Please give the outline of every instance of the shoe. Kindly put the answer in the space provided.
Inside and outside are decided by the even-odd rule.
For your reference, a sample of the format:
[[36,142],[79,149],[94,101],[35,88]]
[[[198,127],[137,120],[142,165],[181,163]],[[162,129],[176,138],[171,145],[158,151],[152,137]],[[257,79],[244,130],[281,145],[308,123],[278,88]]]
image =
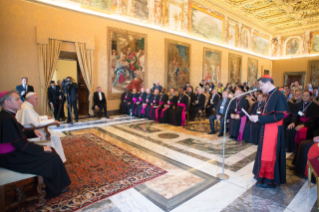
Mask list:
[[219,132],[218,137],[222,137],[223,135],[224,134],[220,133]]
[[276,186],[271,184],[263,183],[265,184],[257,184],[257,187],[264,188],[276,188]]
[[68,192],[69,188],[68,190],[68,187],[64,188],[60,193],[61,194]]
[[105,118],[109,119],[111,117],[107,116]]
[[194,121],[194,119],[189,119],[189,121]]
[[207,134],[215,134],[215,131],[212,131]]

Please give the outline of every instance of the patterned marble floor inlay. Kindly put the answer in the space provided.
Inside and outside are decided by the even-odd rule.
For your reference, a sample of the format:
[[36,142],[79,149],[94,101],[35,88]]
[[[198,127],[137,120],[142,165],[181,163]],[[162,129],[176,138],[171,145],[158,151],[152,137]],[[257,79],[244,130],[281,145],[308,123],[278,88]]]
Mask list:
[[174,139],[179,137],[179,135],[178,134],[170,133],[160,133],[162,134],[158,134],[159,139],[160,138],[169,139]]
[[122,148],[141,158],[168,171],[168,173],[156,179],[151,180],[135,187],[138,191],[158,206],[165,211],[170,211],[196,195],[211,187],[219,181],[217,178],[198,170],[171,159],[139,145],[113,133],[111,127],[109,131],[107,126],[103,128],[94,128],[83,130],[68,131],[64,133],[68,135],[81,134],[91,132]]
[[294,197],[304,184],[306,180],[295,175],[293,173],[289,168],[293,158],[293,154],[287,158],[287,162],[286,175],[287,183],[280,186],[274,189],[267,189],[259,188],[256,184],[249,189],[233,202],[224,209],[223,212],[238,211],[239,208],[241,212],[242,211],[251,211],[252,207],[256,211],[263,211],[267,212],[278,211],[283,211],[287,207]]
[[88,133],[92,133],[144,160],[166,170],[168,173],[159,177],[84,208],[78,211],[85,212],[98,212],[102,211],[127,212],[135,211],[152,212],[170,211],[175,212],[203,212],[232,211],[291,212],[300,212],[319,211],[315,202],[317,195],[316,187],[308,189],[307,180],[295,176],[290,169],[293,154],[287,154],[287,183],[275,189],[262,189],[256,186],[252,172],[257,146],[247,143],[226,139],[225,160],[225,172],[230,176],[229,180],[223,181],[218,180],[215,176],[221,172],[221,159],[223,138],[207,134],[210,130],[208,119],[199,121],[191,122],[186,127],[179,127],[167,124],[162,124],[144,119],[137,119],[125,116],[121,116],[110,120],[90,120],[80,124],[87,128],[67,127],[59,132],[59,136]]
[[128,127],[133,129],[136,130],[148,133],[152,133],[161,131],[162,130],[152,127],[153,123],[138,123],[136,124],[132,124],[128,125]]
[[[200,141],[207,146],[201,149],[202,148],[195,145],[189,147],[194,149],[208,154],[210,155],[206,155],[199,152],[195,152],[190,149],[184,147],[188,147],[186,144],[182,144],[177,142],[170,143],[166,143],[165,140],[161,139],[156,136],[157,139],[153,138],[148,135],[130,129],[126,123],[119,125],[114,125],[113,127],[122,131],[125,132],[129,131],[133,135],[145,139],[149,141],[166,147],[179,152],[193,157],[212,164],[216,165],[221,166],[222,143],[222,139],[217,137],[213,140],[209,140],[205,139]],[[244,142],[239,142],[228,139],[226,143],[225,153],[227,158],[235,157],[236,161],[229,165],[226,162],[225,168],[232,171],[236,171],[247,165],[247,164],[255,160],[256,151],[251,152],[246,155],[241,154],[237,155],[241,152],[252,146],[252,144]],[[206,148],[209,145],[217,148],[214,151],[216,157],[220,158],[217,160],[211,157],[213,154],[209,154],[210,150]],[[155,128],[162,129],[164,125],[154,123],[151,125]],[[216,142],[216,140],[218,144],[212,144],[212,142]],[[172,133],[178,133],[175,131],[171,130]],[[187,133],[184,137],[189,137]],[[198,140],[198,139],[189,138],[189,139]],[[137,124],[143,124],[139,123]]]
[[188,130],[197,132],[206,133],[211,131],[210,128],[210,124],[208,123],[188,123],[184,128]]
[[[188,138],[177,142],[177,143],[188,146],[195,149],[198,149],[205,152],[212,154],[217,154],[215,155],[221,154],[221,152],[223,148],[223,144],[213,144],[209,142],[204,141],[190,138]],[[239,142],[231,140],[227,140],[225,143],[225,158],[229,158],[228,157],[237,153],[245,149],[250,146],[252,146],[252,144],[245,142]]]

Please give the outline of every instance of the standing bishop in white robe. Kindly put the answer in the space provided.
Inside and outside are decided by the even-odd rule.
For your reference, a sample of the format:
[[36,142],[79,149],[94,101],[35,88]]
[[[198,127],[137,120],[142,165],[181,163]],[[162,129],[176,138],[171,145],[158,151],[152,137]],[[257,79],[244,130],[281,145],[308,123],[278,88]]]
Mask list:
[[[33,92],[29,92],[26,96],[26,101],[21,105],[21,109],[17,111],[16,116],[17,121],[21,124],[26,127],[30,127],[33,125],[37,127],[39,126],[43,126],[58,121],[56,121],[50,117],[46,116],[40,116],[34,109],[38,103],[39,99],[37,94]],[[66,159],[64,152],[60,137],[53,131],[49,129],[51,136],[52,146],[57,152],[61,158],[61,159],[65,163]],[[41,130],[39,130],[43,133],[43,134],[45,138],[45,133]]]

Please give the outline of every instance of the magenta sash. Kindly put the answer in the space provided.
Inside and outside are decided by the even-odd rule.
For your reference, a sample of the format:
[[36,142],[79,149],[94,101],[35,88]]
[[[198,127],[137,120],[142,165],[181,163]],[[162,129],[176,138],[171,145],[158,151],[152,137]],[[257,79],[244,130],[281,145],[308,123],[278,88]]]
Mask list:
[[[158,107],[157,109],[156,107],[155,114],[155,122],[158,122],[159,120],[159,116],[158,111],[160,107]],[[159,102],[159,106],[163,104],[165,102],[161,101]]]
[[133,104],[135,104],[137,102],[137,98],[135,97],[133,97],[132,100],[133,100]]
[[181,119],[182,119],[181,125],[184,126],[186,122],[185,123],[186,117],[186,112],[185,114],[186,106],[184,103],[178,103],[177,106],[183,107]]
[[289,116],[291,114],[284,114],[284,117],[282,118],[285,118]]
[[[146,113],[145,112],[145,108],[148,106],[146,105],[142,107],[141,115],[142,114]],[[149,100],[146,100],[146,102],[149,102]]]
[[[170,107],[165,107],[167,108],[162,109],[161,114],[161,118],[163,118],[164,112]],[[173,103],[171,102],[166,105],[171,105]]]
[[[241,116],[241,122],[239,130],[239,132],[237,140],[239,141],[243,139],[243,134],[247,118],[247,117],[245,114],[242,118]],[[238,111],[237,114],[241,113],[241,111]]]
[[[304,140],[306,140],[307,133],[307,129],[309,128],[306,127],[301,128],[300,130],[296,131],[295,142],[299,144]],[[300,121],[304,123],[305,122],[309,120],[309,118],[301,117],[300,116]]]
[[9,153],[15,150],[15,149],[10,143],[6,143],[2,144],[1,142],[0,147],[0,154],[4,154]]

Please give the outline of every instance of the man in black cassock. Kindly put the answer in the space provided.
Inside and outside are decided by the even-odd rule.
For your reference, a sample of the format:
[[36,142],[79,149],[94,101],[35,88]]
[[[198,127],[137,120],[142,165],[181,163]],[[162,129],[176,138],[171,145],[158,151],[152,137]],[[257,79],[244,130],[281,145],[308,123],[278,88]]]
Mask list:
[[319,114],[319,107],[316,103],[312,102],[312,93],[308,91],[304,91],[302,95],[302,102],[295,104],[292,113],[292,118],[291,123],[287,126],[286,141],[286,152],[295,152],[297,144],[298,146],[300,142],[307,139],[311,139],[313,135],[314,120]]
[[302,92],[300,90],[296,90],[294,95],[293,100],[294,104],[297,104],[302,102]]
[[190,117],[189,121],[194,121],[195,117],[199,110],[204,110],[205,103],[206,99],[206,97],[203,93],[202,95],[202,88],[197,88],[197,94],[195,98],[192,103],[192,107],[190,109],[190,113],[189,111]]
[[178,100],[175,109],[169,111],[169,123],[173,125],[180,126],[184,126],[186,123],[186,113],[188,109],[189,99],[189,98],[184,92],[183,88],[180,88],[178,92],[179,92]]
[[135,88],[131,91],[133,92],[132,97],[132,98],[127,100],[127,108],[126,110],[128,115],[133,115],[135,104],[137,101],[139,95],[136,90]]
[[294,104],[292,100],[289,100],[289,94],[288,92],[284,92],[285,97],[286,96],[288,104],[289,110],[289,114],[285,114],[283,121],[284,125],[285,133],[286,131],[288,126],[291,122],[292,118],[292,112],[295,104]]
[[[247,117],[246,116],[242,109],[248,111],[249,105],[249,101],[243,96],[233,101],[230,106],[230,116],[231,118],[229,122],[229,134],[230,138],[237,139],[238,141],[242,140],[243,134],[244,129]],[[236,97],[243,93],[243,88],[241,85],[235,92],[235,97]]]
[[262,114],[258,115],[250,115],[250,121],[255,123],[259,122],[261,127],[256,157],[254,165],[253,172],[257,181],[257,186],[263,188],[274,188],[286,183],[286,165],[285,140],[285,135],[283,127],[283,120],[284,114],[287,114],[289,110],[286,98],[273,84],[273,79],[268,75],[263,75],[258,81],[260,88],[264,94],[267,94]]
[[153,113],[153,109],[157,108],[155,107],[159,105],[159,101],[161,96],[159,94],[159,89],[155,89],[154,92],[153,99],[151,103],[150,102],[150,107],[148,108],[148,112],[145,112],[145,116],[150,119],[154,118],[152,117]]
[[177,104],[178,98],[175,92],[175,89],[171,88],[170,91],[167,103],[166,103],[161,111],[159,121],[161,123],[169,123],[169,114],[170,110],[176,109],[175,108]]
[[[215,108],[216,112],[215,114],[210,116],[209,119],[211,131],[207,134],[215,134],[215,126],[214,122],[215,120],[220,121],[220,126],[218,138],[224,135],[224,121],[226,110],[230,101],[229,97],[228,99],[229,94],[227,90],[224,90],[222,94],[222,99],[220,99]],[[231,118],[230,117],[229,113],[227,116],[227,119]]]
[[[141,118],[145,118],[145,114],[146,108],[148,108],[152,107],[150,105],[153,99],[153,94],[152,94],[150,89],[148,87],[146,90],[146,94],[143,99],[143,100],[140,105],[137,106],[136,115],[137,117]],[[149,109],[148,110],[148,115],[149,113]]]
[[132,108],[133,108],[133,115],[136,116],[137,116],[137,110],[138,106],[140,106],[143,102],[144,101],[147,94],[146,93],[144,88],[143,86],[140,90],[140,94],[139,92],[138,97],[135,104],[134,104]]
[[2,109],[0,113],[0,167],[2,167],[16,172],[35,175],[42,176],[45,184],[46,184],[46,197],[53,197],[57,196],[66,190],[66,187],[70,185],[71,183],[69,176],[61,159],[54,149],[47,146],[41,146],[28,141],[27,138],[31,138],[38,137],[43,138],[43,134],[36,130],[27,130],[20,124],[16,121],[15,116],[16,111],[20,109],[22,103],[18,92],[14,91],[10,92],[6,91],[1,93],[0,94],[0,105]]
[[[243,140],[247,142],[252,143],[256,145],[258,145],[258,141],[260,128],[260,124],[249,121],[247,121],[245,125],[244,133],[243,136]],[[264,104],[264,98],[262,93],[259,93],[257,96],[257,102],[254,103],[251,108],[249,114],[252,115],[259,115],[263,112],[262,111]]]
[[211,93],[210,98],[207,104],[206,109],[206,114],[208,118],[212,113],[213,109],[215,109],[217,104],[219,100],[219,96],[217,92],[217,89],[213,89]]
[[152,115],[151,119],[157,121],[155,122],[159,122],[159,117],[160,119],[161,112],[164,107],[165,104],[166,106],[168,99],[168,95],[166,93],[166,88],[164,88],[163,87],[162,92],[160,96],[159,101],[154,103],[154,106],[152,110]]
[[128,114],[127,109],[127,105],[129,101],[130,103],[132,99],[132,95],[131,92],[130,93],[127,87],[126,90],[121,96],[120,112],[119,110],[120,114]]

